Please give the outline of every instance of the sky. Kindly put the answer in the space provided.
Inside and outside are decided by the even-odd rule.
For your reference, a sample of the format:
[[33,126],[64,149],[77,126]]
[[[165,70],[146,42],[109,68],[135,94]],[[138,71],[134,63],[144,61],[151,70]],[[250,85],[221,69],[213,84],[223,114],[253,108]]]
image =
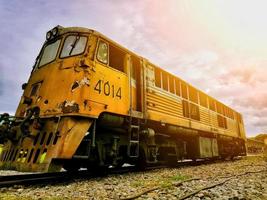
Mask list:
[[79,0],[75,1],[69,0],[8,0],[0,0],[0,113],[5,112],[14,113],[22,94],[21,85],[28,80],[35,59],[45,39],[46,32],[57,25],[66,26],[80,26],[95,29],[129,49],[148,59],[155,64],[178,76],[227,105],[242,113],[248,137],[267,132],[267,74],[267,1],[263,0],[137,0]]

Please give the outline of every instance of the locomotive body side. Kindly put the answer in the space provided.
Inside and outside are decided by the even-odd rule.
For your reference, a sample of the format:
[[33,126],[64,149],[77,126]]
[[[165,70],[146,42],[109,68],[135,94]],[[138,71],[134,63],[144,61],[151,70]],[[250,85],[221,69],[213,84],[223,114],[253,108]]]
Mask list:
[[[199,146],[192,153],[190,148],[186,149],[187,152],[191,152],[189,158],[195,157],[199,158],[237,156],[238,155],[245,155],[245,143],[246,139],[242,116],[238,113],[227,106],[207,95],[181,79],[169,73],[150,63],[148,63],[147,68],[147,99],[147,114],[149,119],[160,122],[162,127],[165,127],[164,133],[174,134],[177,139],[186,139],[188,146]],[[188,132],[187,137],[184,133]]]
[[181,79],[170,74],[97,32],[83,28],[65,28],[58,26],[52,30],[39,55],[27,84],[23,85],[24,91],[14,119],[10,119],[5,115],[1,115],[0,141],[3,145],[0,154],[0,168],[5,169],[14,169],[22,171],[58,171],[63,167],[68,170],[76,170],[82,167],[92,168],[107,167],[111,165],[118,167],[125,163],[129,163],[144,167],[150,164],[175,163],[179,160],[186,158],[193,159],[245,155],[245,133],[241,115],[233,110],[198,90]]

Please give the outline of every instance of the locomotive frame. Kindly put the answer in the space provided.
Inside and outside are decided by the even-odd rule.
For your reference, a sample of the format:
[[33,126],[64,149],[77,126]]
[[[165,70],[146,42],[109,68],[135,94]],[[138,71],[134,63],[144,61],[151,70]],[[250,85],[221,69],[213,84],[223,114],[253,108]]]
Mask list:
[[92,169],[105,168],[109,166],[119,167],[126,163],[134,164],[141,168],[151,165],[167,164],[172,165],[185,158],[195,160],[199,158],[205,159],[233,157],[246,154],[245,140],[245,132],[241,114],[211,97],[179,78],[165,71],[144,58],[132,52],[101,34],[93,30],[77,27],[66,28],[58,26],[47,33],[47,38],[37,58],[29,79],[23,86],[24,91],[17,109],[15,116],[11,118],[7,113],[0,116],[0,169],[14,169],[22,171],[58,171],[63,167],[68,170],[76,170],[83,166]]

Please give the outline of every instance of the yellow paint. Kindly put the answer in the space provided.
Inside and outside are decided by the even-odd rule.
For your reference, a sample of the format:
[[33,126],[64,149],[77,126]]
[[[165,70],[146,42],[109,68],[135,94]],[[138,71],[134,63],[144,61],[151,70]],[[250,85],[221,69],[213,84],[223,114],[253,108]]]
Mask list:
[[92,122],[87,119],[77,120],[73,118],[67,117],[69,118],[64,118],[58,128],[59,132],[63,133],[62,134],[62,138],[64,138],[65,139],[60,141],[65,144],[60,146],[60,142],[57,150],[58,151],[57,156],[59,158],[71,158],[77,149],[83,138],[86,132],[89,128],[91,126]]
[[46,152],[42,154],[39,161],[40,164],[43,163],[46,157],[47,153]]
[[[98,38],[101,38],[108,42],[115,44],[115,43],[97,32],[83,31],[82,35],[88,37],[88,46],[83,54],[63,59],[57,58],[52,62],[38,69],[32,73],[23,95],[32,98],[32,103],[29,107],[21,101],[16,112],[16,117],[23,117],[26,109],[30,107],[38,106],[40,109],[40,117],[48,117],[45,121],[44,129],[41,133],[51,133],[55,134],[55,130],[58,131],[58,140],[56,145],[47,145],[48,151],[40,155],[39,159],[36,163],[26,162],[26,157],[21,158],[23,151],[19,152],[17,162],[23,163],[23,169],[27,169],[30,171],[43,171],[48,170],[50,161],[55,158],[72,158],[83,138],[86,132],[92,124],[92,118],[98,118],[101,113],[108,112],[125,116],[129,114],[130,104],[130,95],[132,96],[132,102],[133,110],[137,109],[136,95],[139,89],[144,96],[145,102],[142,102],[145,108],[144,116],[151,120],[159,121],[162,125],[169,124],[206,131],[211,131],[215,129],[220,133],[233,136],[236,136],[237,130],[236,121],[229,120],[229,130],[223,130],[218,127],[217,118],[217,113],[212,112],[206,108],[200,109],[200,121],[194,121],[183,116],[183,108],[181,98],[154,86],[153,71],[146,70],[148,63],[145,59],[139,58],[145,71],[141,71],[143,82],[139,84],[147,86],[146,88],[137,88],[133,82],[130,94],[129,69],[131,65],[129,61],[131,52],[116,44],[119,47],[126,52],[124,67],[124,72],[119,71],[107,65],[102,64],[95,59],[95,54]],[[33,148],[31,140],[25,139],[20,148],[29,150],[34,149],[31,161],[34,160],[37,149],[43,149],[43,144],[36,144]],[[34,84],[40,84],[36,94],[31,96],[31,91]],[[62,37],[62,42],[69,33],[67,31],[81,30],[72,28],[73,29],[66,28]],[[49,118],[56,115],[61,117],[59,123]],[[242,137],[245,137],[243,124],[240,124]],[[88,118],[74,118],[73,115],[86,117]],[[0,155],[4,148],[0,146]],[[145,75],[147,71],[150,73],[149,77]]]
[[0,158],[1,156],[1,155],[3,151],[3,145],[0,145]]
[[[124,73],[118,71],[110,67],[98,62],[94,62],[90,60],[95,50],[90,48],[91,51],[87,54],[61,59],[57,58],[54,62],[41,67],[33,73],[29,80],[28,85],[24,92],[23,96],[30,96],[33,84],[40,83],[40,86],[35,96],[31,96],[33,102],[31,106],[39,106],[41,111],[39,115],[44,116],[59,114],[59,115],[70,114],[68,113],[62,113],[62,106],[64,101],[79,104],[79,112],[72,112],[71,114],[79,114],[98,117],[101,112],[111,112],[124,115],[128,114],[129,106],[129,94],[128,63],[125,63],[126,72]],[[16,116],[23,116],[24,112],[28,106],[20,102],[19,106],[16,112]],[[93,46],[96,46],[98,34],[94,36],[88,33],[83,35],[90,37],[89,43]],[[75,82],[80,83],[79,87],[72,90],[72,87]],[[101,92],[97,91],[96,87],[100,80],[101,84],[100,88]],[[82,84],[84,80],[88,80],[88,84]],[[116,95],[119,89],[121,97]],[[83,68],[81,66],[83,62]]]

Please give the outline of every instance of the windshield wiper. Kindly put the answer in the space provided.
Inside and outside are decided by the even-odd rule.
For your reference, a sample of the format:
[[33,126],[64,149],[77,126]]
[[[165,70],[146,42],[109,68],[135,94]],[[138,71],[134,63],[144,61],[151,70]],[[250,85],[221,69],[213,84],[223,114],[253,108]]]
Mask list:
[[69,53],[69,57],[72,53],[72,52],[76,46],[76,45],[80,38],[80,36],[76,36],[76,38],[73,44],[71,45],[72,47]]

